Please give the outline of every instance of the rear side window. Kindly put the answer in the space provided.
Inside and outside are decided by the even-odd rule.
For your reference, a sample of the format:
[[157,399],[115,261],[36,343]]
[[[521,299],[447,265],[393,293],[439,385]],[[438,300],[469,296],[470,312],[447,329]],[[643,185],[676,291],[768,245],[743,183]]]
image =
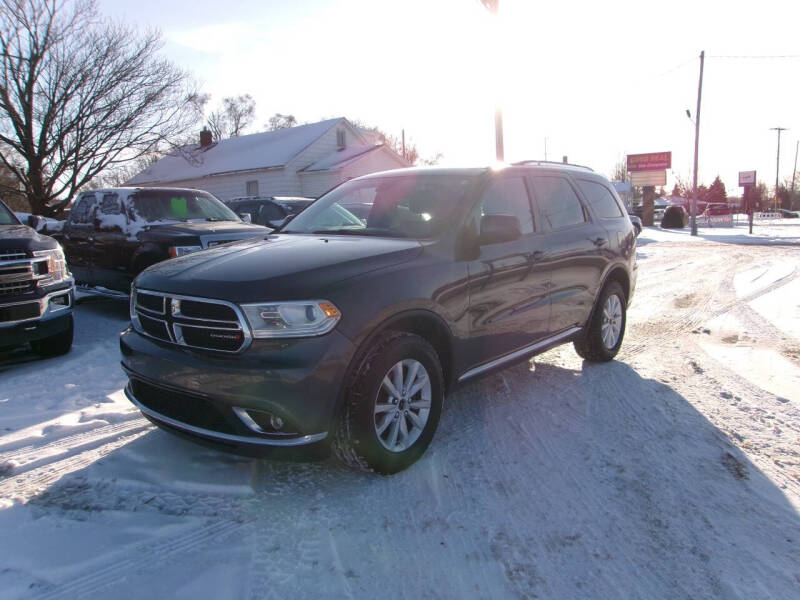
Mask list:
[[93,216],[95,205],[98,203],[94,194],[82,196],[70,211],[70,220],[74,223],[84,224],[93,222]]
[[614,197],[608,189],[602,184],[585,180],[578,180],[578,184],[586,199],[588,201],[597,217],[602,218],[618,218],[623,216],[622,210]]
[[104,194],[100,207],[100,212],[105,215],[118,215],[122,213],[122,208],[117,194]]
[[567,180],[561,177],[553,176],[533,176],[534,195],[539,208],[543,230],[555,230],[580,224],[586,222],[586,216],[582,204]]
[[523,235],[534,232],[533,218],[528,194],[523,177],[506,177],[492,181],[484,193],[481,202],[481,215],[504,215],[517,217],[520,224],[520,230]]
[[276,204],[269,202],[262,203],[260,215],[264,222],[283,219],[284,215],[284,212],[282,208]]

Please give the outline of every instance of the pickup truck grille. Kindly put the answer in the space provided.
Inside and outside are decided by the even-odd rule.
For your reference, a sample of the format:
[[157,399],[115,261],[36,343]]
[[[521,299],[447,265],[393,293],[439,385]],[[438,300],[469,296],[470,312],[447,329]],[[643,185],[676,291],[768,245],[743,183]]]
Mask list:
[[195,349],[229,353],[241,352],[250,342],[250,334],[242,314],[236,306],[225,301],[173,295],[145,290],[136,290],[132,295],[132,323],[138,332],[159,340]]
[[23,250],[2,250],[0,254],[0,297],[21,294],[32,291],[36,285],[36,281],[47,275],[47,258],[30,258]]

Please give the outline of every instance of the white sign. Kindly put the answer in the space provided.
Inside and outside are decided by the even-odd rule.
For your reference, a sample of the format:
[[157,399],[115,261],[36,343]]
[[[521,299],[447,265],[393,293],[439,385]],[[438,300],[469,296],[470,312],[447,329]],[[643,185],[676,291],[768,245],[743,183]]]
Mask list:
[[739,172],[739,186],[742,187],[748,185],[756,185],[756,171],[754,170],[752,171],[747,171]]
[[666,185],[666,170],[649,171],[635,171],[630,173],[632,186],[662,186]]

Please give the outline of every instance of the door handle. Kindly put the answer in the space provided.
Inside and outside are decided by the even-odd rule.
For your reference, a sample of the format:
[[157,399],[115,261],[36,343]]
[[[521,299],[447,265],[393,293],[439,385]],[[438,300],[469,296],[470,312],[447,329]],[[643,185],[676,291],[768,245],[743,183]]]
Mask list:
[[601,237],[597,237],[597,238],[591,240],[593,244],[599,247],[602,246],[606,245],[608,243],[606,238]]
[[544,252],[540,251],[533,251],[529,256],[529,257],[532,261],[536,261],[541,260],[544,256]]

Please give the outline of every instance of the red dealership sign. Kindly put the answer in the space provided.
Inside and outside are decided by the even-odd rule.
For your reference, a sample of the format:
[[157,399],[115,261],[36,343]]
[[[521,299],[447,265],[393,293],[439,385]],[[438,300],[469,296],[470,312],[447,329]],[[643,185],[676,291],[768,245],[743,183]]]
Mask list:
[[650,171],[669,169],[671,168],[671,152],[658,152],[656,153],[636,154],[627,156],[627,169],[629,172]]

